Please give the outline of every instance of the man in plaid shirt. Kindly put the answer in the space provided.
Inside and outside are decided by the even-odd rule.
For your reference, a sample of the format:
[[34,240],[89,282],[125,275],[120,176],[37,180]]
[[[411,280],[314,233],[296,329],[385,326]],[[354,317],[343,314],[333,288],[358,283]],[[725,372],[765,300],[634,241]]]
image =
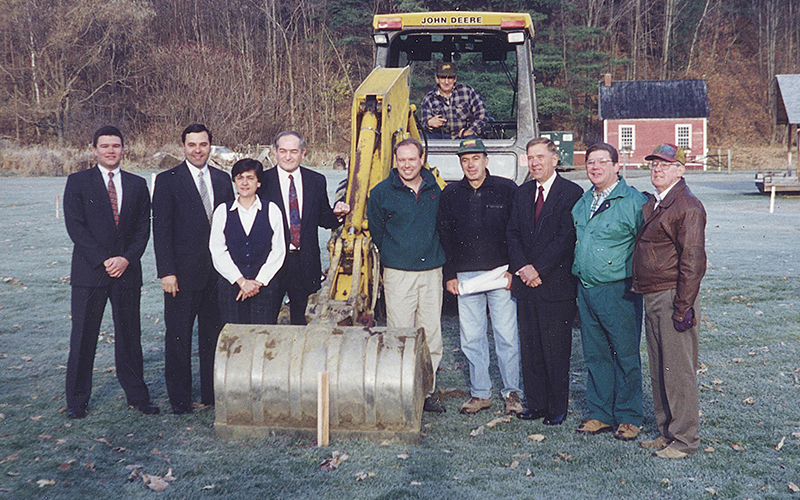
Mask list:
[[469,85],[458,83],[454,64],[450,62],[443,62],[438,65],[436,77],[436,87],[427,94],[422,101],[421,110],[423,127],[430,138],[443,139],[456,139],[474,135],[480,137],[487,122],[486,108],[480,95]]

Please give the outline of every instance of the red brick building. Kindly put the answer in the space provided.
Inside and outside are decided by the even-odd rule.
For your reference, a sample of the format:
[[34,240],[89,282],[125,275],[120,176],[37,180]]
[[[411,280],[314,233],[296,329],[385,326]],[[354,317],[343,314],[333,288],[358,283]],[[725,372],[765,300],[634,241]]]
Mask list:
[[609,74],[599,85],[599,118],[602,122],[604,141],[616,147],[630,167],[645,164],[644,157],[650,154],[661,143],[674,143],[686,149],[690,162],[700,166],[707,153],[709,107],[705,80],[646,81],[612,81]]

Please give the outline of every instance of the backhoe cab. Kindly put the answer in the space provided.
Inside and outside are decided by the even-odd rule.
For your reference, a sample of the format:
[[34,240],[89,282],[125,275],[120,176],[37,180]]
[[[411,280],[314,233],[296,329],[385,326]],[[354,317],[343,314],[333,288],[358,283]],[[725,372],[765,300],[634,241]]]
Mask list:
[[[420,104],[425,94],[436,86],[434,79],[437,63],[454,61],[458,72],[458,81],[472,86],[481,96],[487,109],[489,122],[482,136],[491,159],[490,168],[492,174],[509,178],[520,184],[528,175],[525,145],[531,138],[538,136],[538,122],[532,59],[532,50],[534,31],[529,14],[519,13],[445,12],[378,15],[374,17],[375,67],[396,68],[411,66],[411,101],[417,105],[417,119],[420,115]],[[429,166],[437,168],[446,182],[461,179],[462,173],[457,156],[458,140],[430,139],[426,134],[422,123],[419,128],[427,147]]]

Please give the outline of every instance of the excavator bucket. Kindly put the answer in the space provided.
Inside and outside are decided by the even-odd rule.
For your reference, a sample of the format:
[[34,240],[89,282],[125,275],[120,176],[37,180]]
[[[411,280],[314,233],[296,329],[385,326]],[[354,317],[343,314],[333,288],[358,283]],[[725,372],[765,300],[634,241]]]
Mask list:
[[433,382],[429,352],[423,330],[376,327],[341,327],[328,322],[316,322],[306,326],[270,325],[225,325],[218,340],[215,362],[215,429],[218,437],[235,438],[271,435],[275,433],[315,436],[317,426],[317,384],[319,372],[328,371],[330,390],[329,426],[332,437],[350,437],[373,440],[397,439],[407,443],[419,440],[422,407]]

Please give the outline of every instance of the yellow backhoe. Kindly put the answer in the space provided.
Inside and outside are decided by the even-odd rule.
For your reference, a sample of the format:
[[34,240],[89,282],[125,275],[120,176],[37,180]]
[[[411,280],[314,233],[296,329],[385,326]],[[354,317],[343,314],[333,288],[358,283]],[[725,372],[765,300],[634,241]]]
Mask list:
[[483,138],[492,161],[492,173],[521,182],[527,176],[524,143],[538,132],[532,64],[533,28],[529,14],[458,12],[375,15],[373,39],[376,45],[375,68],[354,93],[352,113],[350,162],[345,197],[352,210],[329,241],[330,265],[322,289],[310,298],[306,314],[309,323],[305,327],[282,325],[227,325],[221,332],[215,361],[216,433],[225,438],[285,432],[313,435],[318,425],[318,373],[328,372],[330,391],[329,423],[331,434],[378,439],[396,438],[415,442],[419,437],[423,401],[432,384],[430,357],[422,330],[375,327],[374,314],[380,288],[380,259],[369,233],[366,209],[370,190],[388,176],[393,164],[392,146],[407,137],[417,138],[426,144],[426,163],[444,188],[444,182],[462,177],[456,154],[458,141],[428,139],[415,118],[412,83],[419,89],[433,81],[430,70],[437,61],[458,61],[462,68],[468,64],[505,75],[506,109],[497,111]]

